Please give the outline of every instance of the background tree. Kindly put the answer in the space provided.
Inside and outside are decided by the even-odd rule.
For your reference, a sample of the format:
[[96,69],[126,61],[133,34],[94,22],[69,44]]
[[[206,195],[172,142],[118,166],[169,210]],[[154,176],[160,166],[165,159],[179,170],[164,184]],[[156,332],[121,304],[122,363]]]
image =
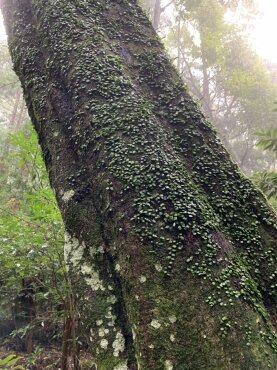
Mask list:
[[51,182],[61,209],[66,229],[66,256],[78,301],[82,338],[95,354],[95,360],[99,369],[162,369],[204,368],[208,369],[269,368],[276,362],[275,322],[276,312],[276,218],[261,195],[241,174],[217,139],[213,130],[185,89],[182,82],[165,55],[163,49],[152,28],[135,1],[68,1],[51,2],[14,0],[2,2],[14,65],[22,83],[30,114],[39,136]]
[[12,66],[9,53],[8,48],[4,43],[0,43],[0,102],[1,106],[0,119],[0,127],[3,131],[4,128],[9,128],[9,130],[14,132],[21,127],[23,123],[26,118],[26,110],[25,103],[23,100],[22,94],[19,82],[16,76],[12,70]]
[[[255,132],[261,127],[274,127],[276,123],[276,116],[272,112],[272,103],[275,99],[276,93],[276,70],[268,68],[256,54],[247,41],[247,30],[251,25],[251,19],[256,13],[254,1],[190,1],[181,0],[170,2],[163,2],[160,7],[163,11],[159,31],[163,38],[178,70],[194,95],[201,104],[204,112],[214,123],[224,143],[231,152],[233,157],[243,170],[249,174],[262,168],[270,168],[275,161],[274,157],[257,150],[255,144],[256,139]],[[233,19],[239,18],[241,22],[231,23]],[[147,6],[151,8],[151,4],[147,1]],[[171,4],[169,8],[165,5]]]
[[[277,204],[277,177],[276,168],[272,168],[272,171],[262,171],[257,173],[253,175],[253,180],[256,185],[267,195],[276,210]],[[262,130],[258,132],[259,138],[258,147],[264,150],[268,150],[274,153],[275,156],[277,156],[277,129],[272,128],[268,130]]]

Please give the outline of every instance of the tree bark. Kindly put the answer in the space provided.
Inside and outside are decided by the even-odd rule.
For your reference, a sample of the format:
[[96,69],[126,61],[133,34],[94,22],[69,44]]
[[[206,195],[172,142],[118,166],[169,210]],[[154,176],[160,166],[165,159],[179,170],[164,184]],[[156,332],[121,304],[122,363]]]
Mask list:
[[151,25],[135,1],[117,0],[3,0],[2,5],[14,67],[21,81],[30,115],[38,134],[51,184],[55,192],[66,228],[65,256],[75,291],[75,299],[79,309],[82,338],[94,355],[98,369],[111,370],[141,369],[145,370],[224,369],[267,369],[276,367],[276,338],[274,328],[276,313],[276,217],[264,198],[240,172],[218,140],[214,131],[186,90],[178,74],[169,61]]

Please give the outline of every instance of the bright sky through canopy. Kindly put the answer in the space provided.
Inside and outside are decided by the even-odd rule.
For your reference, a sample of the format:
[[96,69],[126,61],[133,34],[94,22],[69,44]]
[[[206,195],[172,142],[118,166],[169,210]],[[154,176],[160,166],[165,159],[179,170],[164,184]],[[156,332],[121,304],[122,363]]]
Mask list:
[[256,46],[257,51],[262,57],[271,61],[277,63],[277,45],[276,41],[277,29],[277,0],[258,0],[259,7],[262,14],[258,18],[255,23],[255,29],[253,32],[253,40]]
[[[256,18],[254,28],[251,33],[253,42],[252,46],[256,48],[258,53],[262,57],[271,61],[277,63],[277,44],[275,39],[277,34],[277,0],[257,0],[261,14]],[[0,13],[0,41],[6,40],[5,30],[4,28],[2,15]]]

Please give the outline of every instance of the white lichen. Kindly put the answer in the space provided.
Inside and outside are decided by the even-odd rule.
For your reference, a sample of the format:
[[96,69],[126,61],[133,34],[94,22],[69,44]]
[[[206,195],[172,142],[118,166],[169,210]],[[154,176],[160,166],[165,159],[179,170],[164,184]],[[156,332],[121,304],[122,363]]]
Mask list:
[[64,256],[65,260],[65,261],[67,265],[72,264],[75,268],[79,266],[81,261],[82,260],[85,248],[85,244],[84,242],[80,243],[78,239],[74,237],[73,237],[67,232],[65,232]]
[[74,190],[71,190],[64,192],[62,198],[62,199],[65,203],[69,202],[70,198],[71,200],[72,198],[73,197],[75,193]]
[[97,320],[96,323],[97,326],[101,326],[103,324],[103,320]]
[[107,303],[115,304],[117,301],[117,299],[115,295],[112,295],[107,298]]
[[154,320],[156,319],[152,320],[150,324],[153,328],[158,329],[162,326],[161,325],[158,320]]
[[170,360],[166,360],[165,363],[165,370],[173,370],[173,365],[171,361]]
[[173,324],[174,323],[178,320],[177,319],[175,315],[173,315],[168,318],[171,324],[172,323]]
[[81,270],[82,274],[86,275],[87,273],[87,275],[91,274],[92,270],[91,266],[87,265],[88,264],[84,264],[81,266]]
[[136,337],[136,333],[134,328],[132,328],[132,333],[133,341],[135,341]]
[[175,342],[176,339],[174,335],[172,333],[170,336],[170,340],[171,342]]
[[100,343],[100,347],[105,350],[107,350],[108,346],[108,340],[104,339],[102,339]]
[[147,279],[143,274],[142,276],[140,276],[139,280],[141,283],[145,283]]
[[89,252],[91,257],[94,258],[98,253],[103,254],[104,252],[104,246],[102,245],[98,246],[98,245],[96,246],[94,245],[90,247]]
[[163,269],[161,264],[160,263],[156,263],[158,264],[155,264],[155,269],[159,272],[161,272]]
[[105,333],[104,328],[100,328],[98,331],[99,338],[100,337],[104,337],[105,335]]
[[121,269],[121,267],[119,263],[118,262],[115,266],[115,269],[118,273]]
[[114,367],[113,370],[128,370],[127,361],[127,360],[124,362],[122,362]]
[[92,268],[92,266],[90,266],[87,264],[83,264],[81,267],[81,271],[84,276],[85,274],[85,280],[88,286],[89,285],[93,291],[101,290],[104,291],[105,289],[102,282],[99,277],[99,273]]
[[125,348],[125,340],[121,332],[118,332],[116,335],[116,337],[112,345],[114,352],[113,353],[115,357],[118,357],[120,352],[123,352]]
[[112,306],[109,306],[107,310],[107,312],[105,316],[106,319],[108,319],[108,326],[111,327],[115,326],[115,324],[116,316],[112,314]]
[[105,318],[110,319],[116,318],[115,317],[112,313],[112,306],[109,306],[107,310],[107,315],[106,313]]
[[97,252],[103,254],[105,252],[104,247],[105,246],[101,245],[97,248]]
[[109,329],[102,327],[98,330],[98,335],[101,337],[103,337],[109,333]]

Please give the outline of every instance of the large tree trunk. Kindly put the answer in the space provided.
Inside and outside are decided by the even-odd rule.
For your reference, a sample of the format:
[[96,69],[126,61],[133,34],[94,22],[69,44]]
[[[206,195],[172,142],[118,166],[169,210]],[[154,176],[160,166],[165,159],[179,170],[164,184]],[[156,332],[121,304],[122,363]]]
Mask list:
[[215,133],[187,92],[180,78],[169,61],[151,25],[134,0],[4,0],[2,4],[14,66],[22,84],[30,115],[38,133],[50,179],[62,213],[66,229],[65,255],[75,289],[83,337],[94,355],[98,370],[118,369],[169,370],[263,369],[276,368],[276,343],[274,339],[274,321],[276,317],[276,218],[263,197],[240,172],[217,139]]

